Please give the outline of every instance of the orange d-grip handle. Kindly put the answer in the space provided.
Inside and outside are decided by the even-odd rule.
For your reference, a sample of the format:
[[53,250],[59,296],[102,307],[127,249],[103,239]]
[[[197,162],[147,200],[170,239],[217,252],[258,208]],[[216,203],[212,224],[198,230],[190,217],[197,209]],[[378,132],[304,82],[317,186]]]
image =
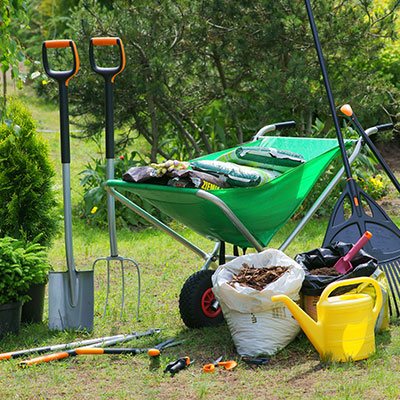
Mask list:
[[[108,79],[113,83],[116,76],[124,70],[126,62],[124,47],[121,39],[117,37],[96,37],[91,39],[90,38],[89,51],[89,57],[91,66],[94,71],[99,74]],[[108,68],[100,67],[96,64],[94,55],[93,46],[110,46],[112,45],[118,45],[120,52],[120,65],[116,67],[110,67]]]
[[[78,72],[79,68],[79,58],[77,50],[75,43],[71,40],[52,40],[43,42],[42,51],[43,64],[47,75],[59,81],[59,83],[64,83],[67,87],[71,78]],[[71,47],[73,54],[74,64],[72,69],[67,71],[56,71],[52,70],[49,66],[47,55],[47,49],[62,48],[66,48]]]
[[49,41],[45,41],[44,43],[47,49],[48,48],[65,48],[70,46],[70,40],[53,40]]
[[30,366],[36,364],[58,360],[69,357],[70,353],[68,352],[61,352],[57,353],[51,354],[50,355],[33,358],[29,360],[25,360],[19,363],[20,366]]
[[119,38],[111,37],[95,37],[97,38],[92,38],[92,41],[93,45],[100,45],[104,46],[111,45],[116,45],[118,44],[117,39]]
[[60,49],[65,47],[69,47],[70,45],[71,40],[46,40],[44,43],[47,49]]

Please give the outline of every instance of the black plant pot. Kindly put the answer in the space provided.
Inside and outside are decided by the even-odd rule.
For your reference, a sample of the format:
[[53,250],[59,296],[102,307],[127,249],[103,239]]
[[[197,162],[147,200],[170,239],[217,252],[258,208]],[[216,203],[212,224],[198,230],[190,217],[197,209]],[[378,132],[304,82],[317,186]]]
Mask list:
[[40,284],[35,284],[30,287],[27,293],[31,298],[31,300],[24,303],[22,307],[22,311],[21,320],[22,323],[41,323],[43,318],[44,303],[46,283],[42,283]]
[[2,304],[0,306],[0,339],[8,333],[12,333],[16,335],[19,333],[20,324],[21,320],[21,316],[22,302],[14,302],[16,303]]

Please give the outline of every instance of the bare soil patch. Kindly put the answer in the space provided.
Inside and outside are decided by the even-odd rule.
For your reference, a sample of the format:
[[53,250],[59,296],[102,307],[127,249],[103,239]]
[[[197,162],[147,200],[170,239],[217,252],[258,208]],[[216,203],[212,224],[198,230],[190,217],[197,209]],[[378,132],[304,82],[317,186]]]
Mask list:
[[320,275],[329,276],[338,276],[342,274],[335,269],[334,265],[333,267],[325,267],[313,269],[309,272],[313,275],[315,275],[322,276]]
[[[400,146],[394,141],[391,142],[386,144],[378,143],[377,142],[376,146],[381,155],[398,180],[400,180]],[[400,216],[400,195],[391,182],[389,185],[389,193],[379,200],[377,202],[389,215],[394,216]],[[377,165],[377,169],[383,173],[381,174],[385,174],[383,169],[380,165]]]
[[385,161],[391,169],[393,171],[395,171],[400,172],[400,146],[396,143],[393,141],[391,142],[386,144],[378,143],[376,145],[377,148],[380,153]]

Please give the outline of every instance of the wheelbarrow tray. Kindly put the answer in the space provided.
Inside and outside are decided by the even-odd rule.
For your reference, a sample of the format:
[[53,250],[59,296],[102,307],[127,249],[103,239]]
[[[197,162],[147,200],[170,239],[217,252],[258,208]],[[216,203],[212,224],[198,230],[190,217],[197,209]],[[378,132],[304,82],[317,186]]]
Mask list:
[[[278,230],[286,223],[299,207],[325,169],[339,153],[338,143],[336,139],[300,138],[294,137],[265,137],[242,146],[252,146],[271,147],[303,154],[305,162],[263,185],[253,187],[212,190],[208,192],[222,200],[262,246],[266,246]],[[118,180],[109,180],[106,185],[116,190],[131,192],[152,204],[170,217],[182,223],[194,231],[205,237],[215,241],[223,241],[242,247],[254,247],[243,235],[223,211],[220,207],[199,195],[202,190],[141,183],[137,184]],[[199,158],[196,160],[212,160],[233,149],[229,149]],[[345,144],[351,146],[351,140]]]

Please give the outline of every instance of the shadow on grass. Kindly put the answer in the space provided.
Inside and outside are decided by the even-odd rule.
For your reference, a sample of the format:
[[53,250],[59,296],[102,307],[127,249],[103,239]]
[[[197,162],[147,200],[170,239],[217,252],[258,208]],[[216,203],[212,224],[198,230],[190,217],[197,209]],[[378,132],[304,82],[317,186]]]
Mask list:
[[40,323],[22,324],[18,335],[8,334],[0,340],[0,349],[2,350],[10,351],[19,350],[52,345],[57,343],[67,343],[79,340],[77,337],[84,339],[89,337],[89,333],[85,332],[65,331],[50,331],[48,327],[48,321]]

